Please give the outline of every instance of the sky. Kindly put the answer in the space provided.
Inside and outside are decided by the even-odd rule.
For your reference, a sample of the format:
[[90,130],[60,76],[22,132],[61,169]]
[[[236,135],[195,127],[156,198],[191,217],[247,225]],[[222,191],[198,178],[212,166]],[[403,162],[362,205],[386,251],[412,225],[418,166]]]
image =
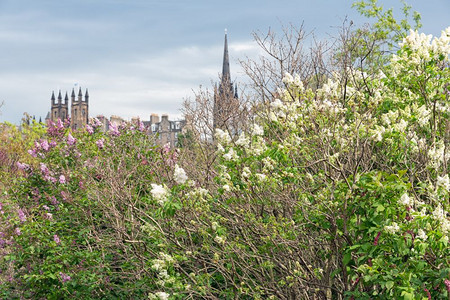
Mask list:
[[[0,104],[0,122],[7,121],[19,125],[24,112],[44,119],[49,110],[52,91],[71,92],[72,88],[89,89],[89,116],[103,115],[107,117],[117,115],[129,120],[134,116],[146,121],[152,113],[167,114],[174,120],[182,117],[181,108],[184,99],[193,97],[199,86],[211,88],[213,82],[217,82],[222,65],[224,32],[227,28],[232,80],[245,83],[246,79],[239,64],[239,59],[257,58],[261,51],[253,40],[252,32],[279,31],[283,25],[291,24],[298,26],[303,23],[308,32],[312,31],[320,39],[326,39],[336,33],[346,17],[358,25],[370,22],[352,9],[350,0],[180,0],[0,0]],[[423,32],[439,36],[441,31],[450,25],[450,0],[407,0],[408,4],[422,14]],[[386,7],[400,8],[399,1],[379,0]]]

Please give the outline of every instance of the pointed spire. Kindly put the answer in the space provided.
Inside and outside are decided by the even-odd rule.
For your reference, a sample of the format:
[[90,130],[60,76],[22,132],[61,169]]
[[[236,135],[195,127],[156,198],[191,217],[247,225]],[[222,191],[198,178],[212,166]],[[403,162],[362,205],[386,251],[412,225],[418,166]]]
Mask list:
[[87,90],[86,88],[85,97],[85,101],[88,102],[89,98],[88,88]]
[[42,123],[42,119],[40,115],[39,119],[39,123]]
[[226,82],[229,83],[231,82],[231,79],[229,61],[228,47],[227,38],[227,31],[225,28],[225,32],[224,51],[223,63],[222,76],[222,83]]
[[64,101],[65,101],[65,104],[69,103],[68,102],[68,94],[66,90]]
[[78,101],[80,101],[81,103],[82,99],[82,95],[81,86],[79,89],[78,97]]
[[58,103],[61,103],[62,98],[61,94],[61,90],[59,90],[58,99]]
[[52,93],[51,99],[54,104],[55,99],[55,95],[53,90]]
[[235,83],[234,91],[235,93],[234,94],[234,98],[238,99],[236,98],[238,98],[238,94],[237,83]]
[[76,97],[75,96],[74,87],[72,90],[71,97],[72,99]]

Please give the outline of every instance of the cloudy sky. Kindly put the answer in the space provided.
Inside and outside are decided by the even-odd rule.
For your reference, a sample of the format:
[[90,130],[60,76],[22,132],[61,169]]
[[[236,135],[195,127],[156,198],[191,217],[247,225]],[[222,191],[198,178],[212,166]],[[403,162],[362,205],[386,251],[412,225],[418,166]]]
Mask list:
[[[212,81],[216,81],[221,70],[224,32],[227,27],[231,64],[232,80],[245,81],[237,60],[257,56],[260,51],[253,41],[252,32],[257,31],[265,32],[270,28],[278,31],[283,24],[300,25],[303,21],[305,29],[314,31],[317,36],[324,39],[335,32],[347,16],[358,25],[368,22],[351,9],[351,0],[190,0],[0,0],[0,101],[5,103],[0,109],[0,122],[6,121],[18,124],[24,112],[44,118],[50,108],[50,99],[52,91],[70,92],[73,87],[89,88],[90,98],[90,115],[118,115],[128,119],[136,115],[146,121],[151,113],[168,113],[176,118],[181,116],[180,109],[184,98],[192,97],[200,85],[210,87]],[[408,0],[414,9],[422,13],[423,31],[437,36],[450,22],[450,0]],[[399,7],[398,1],[380,1],[387,7]]]

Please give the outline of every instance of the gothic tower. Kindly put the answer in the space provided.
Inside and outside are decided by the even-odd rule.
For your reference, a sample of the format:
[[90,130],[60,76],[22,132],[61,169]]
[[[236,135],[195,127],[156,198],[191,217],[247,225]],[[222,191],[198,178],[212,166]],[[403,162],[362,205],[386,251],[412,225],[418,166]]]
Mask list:
[[54,91],[52,92],[51,101],[51,106],[50,119],[54,122],[55,122],[59,119],[64,120],[68,118],[69,117],[68,112],[68,101],[67,92],[63,103],[61,93],[61,91],[59,91],[58,98],[58,102],[55,102],[55,98]]
[[71,100],[71,125],[72,129],[76,129],[81,128],[88,123],[89,113],[88,115],[89,101],[89,96],[87,88],[83,101],[82,90],[80,86],[78,94],[78,99],[76,99],[74,89],[72,89]]
[[222,73],[220,82],[219,87],[215,86],[214,93],[214,102],[213,121],[213,125],[214,129],[219,128],[223,129],[233,124],[226,124],[232,122],[231,118],[233,111],[238,107],[236,107],[238,96],[237,91],[237,87],[235,88],[231,80],[229,59],[227,37],[227,31],[225,31],[224,50]]

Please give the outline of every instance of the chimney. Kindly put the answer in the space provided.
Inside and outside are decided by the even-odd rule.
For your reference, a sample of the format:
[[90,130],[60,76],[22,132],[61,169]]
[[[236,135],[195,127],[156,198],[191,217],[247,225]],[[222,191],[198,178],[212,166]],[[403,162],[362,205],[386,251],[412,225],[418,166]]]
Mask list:
[[150,120],[150,124],[151,124],[159,123],[159,118],[158,114],[153,113],[152,115],[151,113]]

